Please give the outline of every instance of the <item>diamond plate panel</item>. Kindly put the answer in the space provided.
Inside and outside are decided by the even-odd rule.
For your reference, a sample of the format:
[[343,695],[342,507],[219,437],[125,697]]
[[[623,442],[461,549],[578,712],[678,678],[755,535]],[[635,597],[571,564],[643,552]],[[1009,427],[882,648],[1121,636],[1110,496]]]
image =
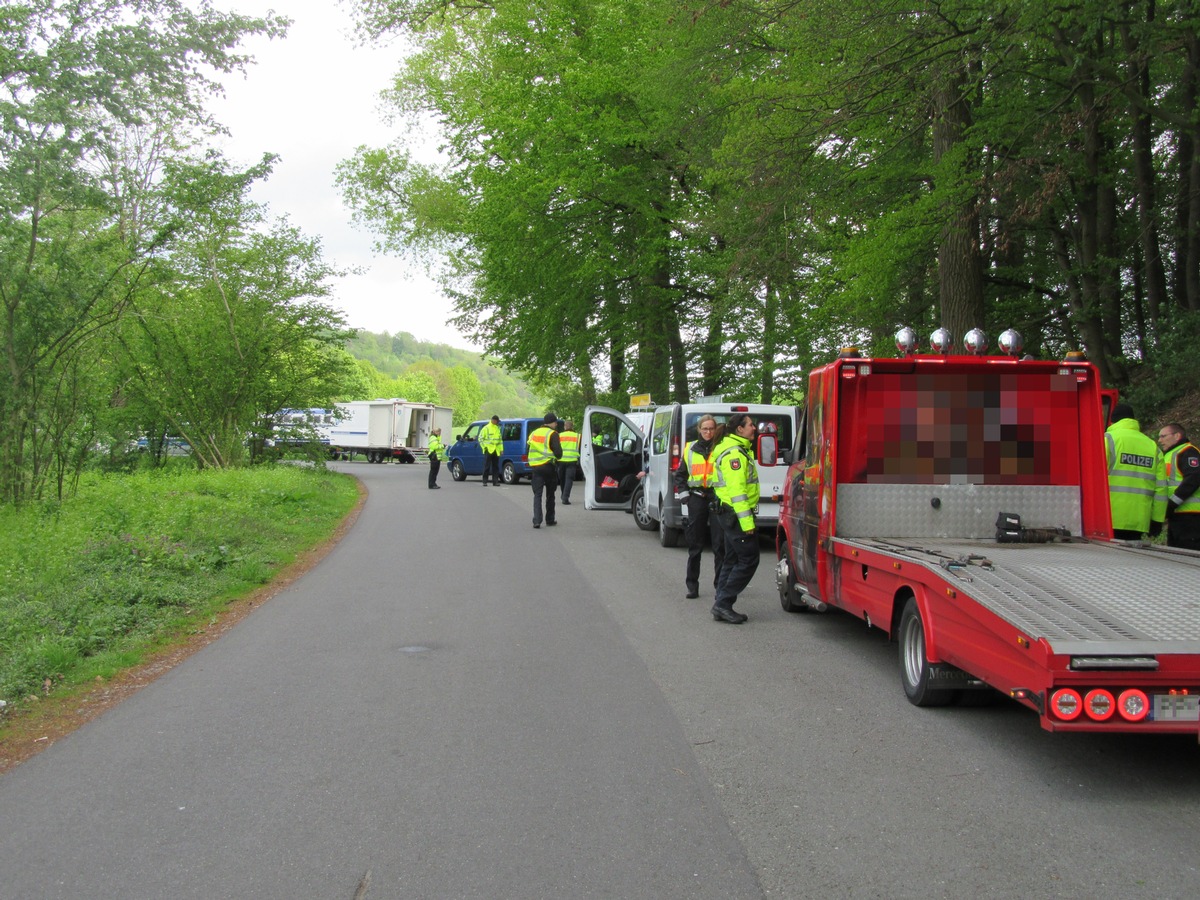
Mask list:
[[888,536],[893,537],[994,540],[997,515],[1002,512],[1019,514],[1025,527],[1065,527],[1075,536],[1082,532],[1078,486],[1056,486],[952,484],[842,484],[837,489],[837,532],[842,537]]

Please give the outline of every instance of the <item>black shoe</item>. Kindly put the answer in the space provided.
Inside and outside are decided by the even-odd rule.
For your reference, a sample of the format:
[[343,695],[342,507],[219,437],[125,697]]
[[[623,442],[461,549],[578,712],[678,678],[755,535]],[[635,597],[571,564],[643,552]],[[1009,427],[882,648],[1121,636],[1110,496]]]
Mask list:
[[570,501],[565,499],[561,501],[563,505],[572,505]]
[[440,489],[440,485],[431,485],[430,484],[429,489]]
[[533,524],[533,528],[536,529],[540,529],[541,525],[541,523],[535,522]]
[[711,611],[715,621],[722,621],[733,624],[742,624],[748,620],[748,616],[738,613],[733,610],[722,607],[714,606]]
[[549,526],[554,526],[557,524],[556,521],[553,521],[547,520],[546,524],[549,528]]
[[698,588],[698,584],[688,583],[686,586],[687,591],[685,595],[686,599],[694,599],[699,597]]

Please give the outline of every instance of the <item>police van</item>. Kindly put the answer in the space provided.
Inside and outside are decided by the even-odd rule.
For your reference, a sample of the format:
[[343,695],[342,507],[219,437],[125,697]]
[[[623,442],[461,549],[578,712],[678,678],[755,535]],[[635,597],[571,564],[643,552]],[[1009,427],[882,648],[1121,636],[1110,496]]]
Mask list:
[[672,476],[681,463],[685,445],[698,438],[698,423],[703,416],[710,415],[722,426],[736,413],[748,413],[760,427],[753,449],[758,465],[761,496],[756,521],[760,532],[774,534],[787,466],[779,451],[781,447],[791,447],[798,429],[799,407],[785,405],[737,403],[715,400],[686,404],[674,403],[657,407],[645,434],[631,416],[607,407],[587,407],[584,412],[581,442],[581,463],[588,485],[585,496],[586,509],[625,509],[631,511],[639,528],[657,531],[663,547],[677,546],[686,523],[686,505],[676,498]]
[[[503,447],[500,459],[501,481],[507,485],[518,484],[522,477],[531,477],[531,470],[528,464],[527,443],[529,434],[544,424],[544,418],[501,419],[500,425]],[[478,441],[479,430],[491,420],[486,419],[472,422],[447,450],[448,468],[454,481],[463,481],[469,476],[481,476],[483,471],[483,453]]]

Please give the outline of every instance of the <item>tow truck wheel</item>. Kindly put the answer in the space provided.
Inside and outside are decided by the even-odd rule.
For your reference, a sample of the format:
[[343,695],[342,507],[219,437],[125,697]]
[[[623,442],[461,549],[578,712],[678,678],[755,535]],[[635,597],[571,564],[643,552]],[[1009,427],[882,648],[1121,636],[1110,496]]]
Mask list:
[[777,541],[777,554],[776,577],[777,587],[782,608],[786,613],[799,613],[807,611],[808,607],[800,602],[797,588],[786,553]]
[[637,527],[644,531],[655,531],[659,525],[649,514],[644,491],[640,484],[634,491],[631,501],[631,508]]
[[513,485],[518,483],[519,479],[515,472],[515,469],[511,461],[504,461],[501,474],[502,480],[505,485]]
[[915,598],[909,597],[902,612],[899,629],[899,649],[902,681],[905,693],[910,702],[919,707],[943,706],[952,702],[956,694],[955,689],[935,688],[930,686],[932,670],[926,654],[925,628],[921,614]]
[[465,481],[466,477],[466,473],[461,461],[453,458],[448,465],[452,479],[457,482]]

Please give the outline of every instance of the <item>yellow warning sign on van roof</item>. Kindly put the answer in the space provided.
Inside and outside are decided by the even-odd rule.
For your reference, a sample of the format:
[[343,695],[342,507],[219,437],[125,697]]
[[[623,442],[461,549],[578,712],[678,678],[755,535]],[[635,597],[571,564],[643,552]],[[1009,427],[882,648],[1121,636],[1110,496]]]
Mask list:
[[630,409],[632,410],[652,408],[651,394],[647,394],[631,395],[630,400]]

